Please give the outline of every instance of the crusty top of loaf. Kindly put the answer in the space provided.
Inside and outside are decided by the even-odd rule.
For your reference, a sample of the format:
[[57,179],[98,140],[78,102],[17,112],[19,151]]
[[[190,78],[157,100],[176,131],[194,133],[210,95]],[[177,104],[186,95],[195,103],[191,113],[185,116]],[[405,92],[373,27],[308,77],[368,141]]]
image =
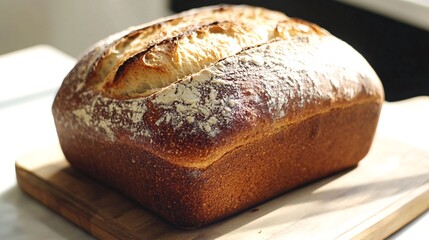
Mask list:
[[290,18],[280,13],[260,8],[245,6],[218,6],[193,10],[142,26],[135,27],[110,37],[98,43],[88,54],[83,57],[65,79],[54,103],[53,112],[57,126],[74,131],[93,135],[94,139],[110,141],[121,141],[134,145],[170,162],[181,166],[203,168],[208,166],[228,152],[245,144],[282,130],[292,124],[333,109],[370,101],[383,102],[383,92],[380,80],[364,58],[351,47],[319,27],[301,20]]

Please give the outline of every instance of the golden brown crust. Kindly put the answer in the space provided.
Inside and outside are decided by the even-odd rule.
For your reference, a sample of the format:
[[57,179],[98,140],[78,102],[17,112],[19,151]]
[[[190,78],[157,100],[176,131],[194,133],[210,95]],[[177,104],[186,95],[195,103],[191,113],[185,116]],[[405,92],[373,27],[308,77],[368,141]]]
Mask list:
[[57,101],[61,103],[61,109],[74,102],[73,109],[67,111],[61,110],[56,117],[58,124],[64,118],[71,129],[75,128],[81,130],[94,128],[98,130],[95,137],[108,138],[113,141],[127,138],[132,143],[141,145],[148,151],[173,163],[193,167],[207,167],[224,154],[234,148],[274,132],[282,127],[328,110],[358,103],[364,101],[382,101],[382,91],[378,78],[362,57],[347,45],[331,36],[320,39],[297,39],[293,41],[276,41],[245,50],[238,54],[227,58],[196,74],[190,76],[148,97],[124,100],[105,97],[97,91],[88,91],[71,93],[65,97],[76,97],[73,101],[60,100],[61,89]]
[[168,221],[181,227],[192,228],[207,224],[248,208],[271,198],[293,188],[328,175],[343,169],[355,166],[366,154],[371,144],[381,106],[375,102],[354,105],[344,109],[335,109],[289,126],[284,130],[234,150],[226,154],[213,165],[205,169],[189,168],[176,165],[148,153],[137,146],[124,142],[113,142],[90,137],[92,133],[76,132],[69,133],[68,129],[58,128],[59,134],[67,134],[71,138],[63,138],[62,145],[65,154],[73,166],[102,182],[106,183],[136,200]]
[[[97,44],[92,51],[82,58],[65,79],[54,101],[53,113],[61,145],[68,160],[75,166],[93,176],[114,186],[175,223],[184,226],[197,226],[224,217],[304,182],[356,164],[369,149],[383,99],[383,89],[378,77],[363,57],[348,45],[317,26],[273,11],[245,6],[223,6],[194,10],[148,25],[136,27],[111,37]],[[235,202],[229,207],[214,195],[233,191],[236,186],[242,195],[246,188],[243,183],[236,183],[236,178],[247,179],[253,171],[257,171],[258,181],[276,185],[274,176],[284,178],[273,190],[266,190],[262,183],[245,202],[235,195]],[[316,136],[319,124],[324,133],[307,153],[299,152],[293,142],[310,145],[309,132]],[[289,178],[279,173],[272,174],[273,165],[293,170]],[[308,176],[300,176],[301,170],[293,165],[301,158],[308,172]],[[323,167],[310,157],[315,154],[325,156]],[[332,152],[323,140],[332,142],[344,138],[344,145],[330,145]],[[242,171],[243,165],[247,169],[254,160],[260,170]],[[222,183],[213,182],[222,179],[220,170],[227,175]],[[211,203],[204,209],[199,203]],[[209,190],[219,186],[219,192]],[[278,146],[270,152],[270,146]]]

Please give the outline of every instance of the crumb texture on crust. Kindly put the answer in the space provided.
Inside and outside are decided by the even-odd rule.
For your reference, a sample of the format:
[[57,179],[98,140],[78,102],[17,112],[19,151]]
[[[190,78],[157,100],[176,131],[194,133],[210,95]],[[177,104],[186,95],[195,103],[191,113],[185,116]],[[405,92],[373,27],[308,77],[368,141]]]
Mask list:
[[380,81],[375,73],[363,57],[348,45],[317,26],[268,10],[244,6],[226,6],[187,12],[157,23],[121,33],[97,45],[92,52],[82,59],[66,78],[54,102],[53,111],[59,132],[67,132],[71,136],[59,136],[78,139],[81,134],[92,134],[95,141],[119,141],[136,146],[171,163],[186,167],[205,168],[231,150],[280,131],[289,125],[333,109],[371,101],[383,103],[383,91]]

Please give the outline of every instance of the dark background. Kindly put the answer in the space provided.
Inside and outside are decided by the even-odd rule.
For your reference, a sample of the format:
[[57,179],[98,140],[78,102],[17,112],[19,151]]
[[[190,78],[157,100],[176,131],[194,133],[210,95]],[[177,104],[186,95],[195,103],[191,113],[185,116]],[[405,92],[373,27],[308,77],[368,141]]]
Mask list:
[[429,95],[429,32],[386,17],[331,0],[305,0],[295,1],[289,0],[277,1],[273,0],[257,1],[253,0],[241,1],[227,0],[223,1],[207,0],[198,1],[184,0],[170,0],[170,7],[173,11],[178,12],[192,8],[222,3],[233,4],[245,4],[265,7],[283,12],[289,16],[301,18],[316,23],[329,31],[334,35],[347,42],[363,55],[376,71],[383,83],[387,101],[393,101],[400,100],[420,95]]

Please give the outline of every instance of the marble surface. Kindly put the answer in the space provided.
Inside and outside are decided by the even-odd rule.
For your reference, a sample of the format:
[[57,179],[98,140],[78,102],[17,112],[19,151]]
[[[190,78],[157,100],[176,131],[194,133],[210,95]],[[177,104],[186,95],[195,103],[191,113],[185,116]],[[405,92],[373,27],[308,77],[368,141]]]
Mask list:
[[[17,187],[14,166],[15,159],[26,152],[54,144],[58,142],[50,110],[55,93],[63,78],[75,63],[74,59],[49,46],[35,46],[35,47],[0,56],[0,70],[2,74],[2,88],[0,88],[0,145],[2,149],[0,159],[0,239],[93,239],[91,236],[59,215],[40,204],[25,194]],[[429,130],[426,126],[429,121],[429,97],[417,98],[413,107],[402,107],[401,103],[388,104],[384,106],[378,130],[397,140],[429,151],[429,146],[428,142]],[[427,212],[420,217],[393,235],[389,239],[426,239],[429,234],[429,213]],[[21,66],[27,66],[33,64],[33,65],[25,69]],[[24,86],[29,83],[29,87]]]

